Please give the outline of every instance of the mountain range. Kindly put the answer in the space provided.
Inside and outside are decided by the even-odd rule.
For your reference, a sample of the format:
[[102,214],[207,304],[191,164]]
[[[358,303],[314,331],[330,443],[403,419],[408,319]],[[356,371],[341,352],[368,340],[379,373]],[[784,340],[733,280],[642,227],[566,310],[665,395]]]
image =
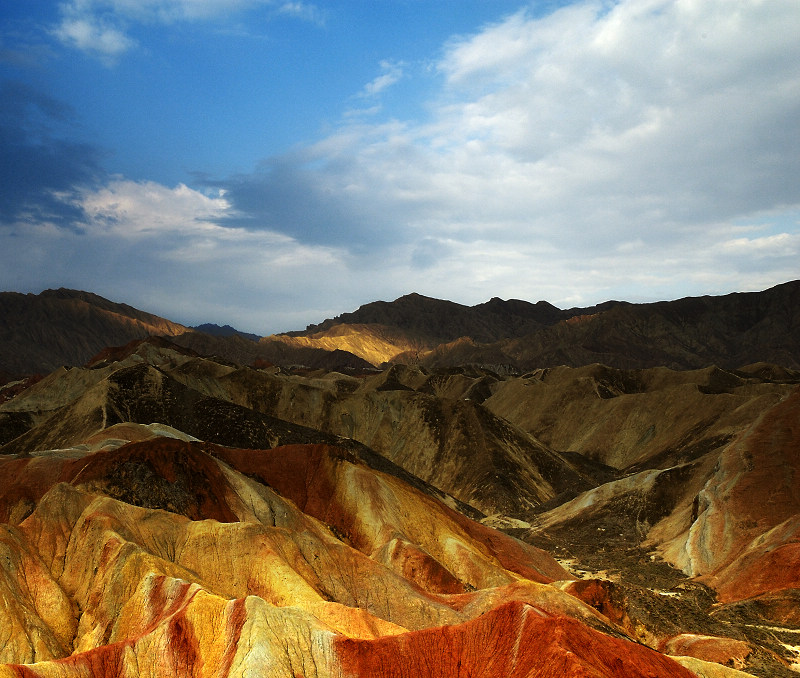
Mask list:
[[560,310],[546,303],[494,300],[471,307],[411,294],[392,302],[377,302],[298,332],[254,339],[228,327],[189,328],[82,291],[58,290],[35,295],[1,294],[3,366],[10,379],[0,391],[0,676],[349,676],[698,677],[790,677],[800,670],[800,438],[800,282],[760,292],[646,304],[611,302],[587,309]]
[[279,365],[351,369],[377,368],[390,363],[417,364],[428,367],[445,367],[469,364],[516,372],[560,365],[576,367],[595,362],[626,369],[664,366],[673,369],[693,369],[716,365],[727,369],[762,361],[800,370],[800,281],[792,281],[761,292],[698,297],[644,304],[610,301],[592,307],[561,310],[542,300],[536,303],[495,298],[472,307],[410,293],[392,302],[374,302],[302,330],[262,337],[209,323],[191,328],[85,292],[62,289],[33,294],[0,293],[0,316],[4,321],[0,336],[0,375],[19,376],[47,372],[57,367],[82,365],[103,348],[154,335],[169,337],[183,346],[243,363],[268,362]]

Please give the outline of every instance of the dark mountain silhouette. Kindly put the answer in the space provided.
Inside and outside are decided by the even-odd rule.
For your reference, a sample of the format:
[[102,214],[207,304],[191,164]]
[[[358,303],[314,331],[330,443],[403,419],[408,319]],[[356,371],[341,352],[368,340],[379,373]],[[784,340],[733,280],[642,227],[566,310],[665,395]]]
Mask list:
[[[578,366],[599,362],[618,368],[669,367],[676,369],[693,369],[716,364],[730,369],[762,360],[794,369],[800,368],[800,281],[792,281],[761,292],[684,298],[679,300],[637,304],[612,300],[592,307],[561,310],[545,302],[505,301],[496,298],[472,307],[410,293],[392,302],[374,302],[286,337],[312,346],[341,347],[374,362],[419,363],[433,368],[472,364],[519,371],[559,365]],[[364,337],[378,338],[382,343],[365,345]]]
[[114,303],[94,293],[63,289],[47,290],[38,295],[9,292],[0,293],[0,372],[17,375],[49,372],[62,365],[82,365],[91,357],[106,347],[120,345],[152,335],[174,336],[186,332],[188,328],[155,315],[141,311],[125,304]]
[[443,347],[424,362],[430,365],[463,364],[468,356],[470,362],[483,362],[481,356],[486,355],[489,360],[497,360],[497,353],[506,356],[520,371],[562,364],[575,367],[595,363],[628,369],[662,366],[678,369],[694,369],[715,365],[727,368],[734,368],[761,361],[765,361],[794,369],[800,368],[800,281],[794,281],[761,292],[684,298],[675,301],[646,304],[613,303],[594,308],[523,337],[507,339],[487,346],[478,346],[471,356],[460,355],[449,357],[447,348]]
[[0,383],[35,374],[45,374],[61,366],[82,366],[107,347],[118,347],[152,336],[166,337],[188,348],[247,364],[270,362],[277,365],[301,365],[313,368],[365,369],[372,367],[365,360],[341,351],[336,352],[310,347],[295,348],[283,342],[266,341],[260,344],[244,333],[214,325],[205,325],[212,333],[198,331],[122,303],[115,303],[93,293],[63,289],[47,290],[37,295],[8,292],[0,293]]
[[227,324],[222,326],[214,323],[205,323],[200,325],[191,327],[193,330],[214,336],[221,337],[226,337],[237,336],[254,341],[259,341],[260,335],[240,331]]
[[643,304],[609,301],[592,307],[561,310],[548,303],[495,299],[472,307],[411,293],[391,302],[377,301],[300,331],[260,338],[227,326],[205,324],[193,329],[90,293],[71,290],[47,290],[39,295],[0,292],[0,373],[4,382],[17,377],[50,371],[61,365],[80,366],[101,350],[157,334],[205,355],[214,355],[243,364],[267,364],[315,369],[366,370],[389,362],[444,367],[472,364],[500,371],[522,372],[556,365],[577,366],[598,363],[625,369],[663,366],[675,369],[694,369],[715,365],[730,369],[762,361],[792,369],[800,369],[800,281],[792,281],[761,292],[697,297]]
[[519,300],[504,301],[496,297],[485,303],[470,307],[450,301],[436,299],[413,293],[401,297],[392,302],[378,301],[364,305],[352,313],[346,313],[316,325],[309,325],[305,331],[286,333],[290,336],[309,336],[326,331],[340,324],[383,325],[404,333],[409,337],[427,345],[443,343],[464,336],[470,337],[476,341],[485,343],[513,337],[519,337],[572,316],[579,311],[563,311],[544,301],[535,304]]

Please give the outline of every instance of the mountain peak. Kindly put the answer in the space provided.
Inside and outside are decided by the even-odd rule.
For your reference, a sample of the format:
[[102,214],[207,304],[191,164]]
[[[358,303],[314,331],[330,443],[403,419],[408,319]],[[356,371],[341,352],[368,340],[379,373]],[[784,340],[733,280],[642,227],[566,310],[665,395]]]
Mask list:
[[20,295],[13,293],[0,293],[0,317],[7,328],[0,345],[0,370],[11,374],[22,375],[51,371],[62,365],[81,365],[107,347],[124,345],[134,339],[143,339],[151,335],[176,336],[188,331],[187,327],[121,303],[116,303],[90,292],[60,288],[46,290],[39,294]]

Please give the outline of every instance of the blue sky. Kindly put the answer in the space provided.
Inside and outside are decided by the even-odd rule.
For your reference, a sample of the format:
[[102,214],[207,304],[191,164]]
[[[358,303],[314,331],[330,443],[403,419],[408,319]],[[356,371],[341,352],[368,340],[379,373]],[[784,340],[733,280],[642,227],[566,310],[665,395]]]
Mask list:
[[800,276],[800,6],[796,0],[637,0],[527,3],[502,0],[367,0],[334,3],[275,0],[13,0],[0,7],[0,289],[27,292],[62,286],[84,289],[190,324],[216,321],[263,334],[299,328],[377,299],[390,300],[412,291],[473,305],[494,297],[546,300],[566,308],[614,298],[641,301],[762,289]]

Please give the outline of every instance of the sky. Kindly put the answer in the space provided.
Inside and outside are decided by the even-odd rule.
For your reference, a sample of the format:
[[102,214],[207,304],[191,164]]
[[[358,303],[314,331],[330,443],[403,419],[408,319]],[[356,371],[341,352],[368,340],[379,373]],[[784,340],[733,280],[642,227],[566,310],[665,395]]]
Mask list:
[[576,2],[488,0],[8,0],[0,5],[0,290],[30,293],[60,287],[87,290],[188,325],[212,322],[263,335],[302,328],[379,299],[388,301],[411,292],[471,305],[493,298],[543,300],[565,309],[615,299],[639,302],[764,289],[800,277],[800,8],[798,0],[582,0]]

